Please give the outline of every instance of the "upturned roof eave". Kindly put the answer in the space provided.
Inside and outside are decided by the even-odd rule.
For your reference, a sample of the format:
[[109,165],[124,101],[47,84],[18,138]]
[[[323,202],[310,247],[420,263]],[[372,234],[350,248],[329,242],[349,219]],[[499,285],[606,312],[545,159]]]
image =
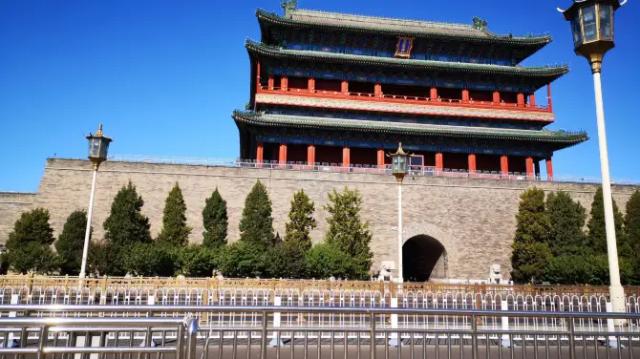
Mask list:
[[466,63],[426,60],[379,57],[364,55],[341,54],[330,52],[326,52],[302,50],[290,50],[268,45],[250,40],[247,40],[245,46],[251,55],[257,54],[279,58],[319,59],[336,63],[356,63],[366,65],[398,67],[431,70],[482,73],[490,73],[506,75],[549,78],[553,81],[568,72],[568,66],[529,67]]
[[460,138],[493,139],[556,144],[570,146],[589,140],[586,132],[568,133],[561,131],[552,132],[544,130],[536,131],[530,130],[531,134],[518,134],[512,131],[497,129],[493,132],[487,131],[487,128],[482,128],[482,133],[474,132],[472,128],[462,129],[455,131],[444,126],[433,125],[424,129],[400,128],[380,122],[377,127],[362,126],[363,121],[353,120],[352,125],[337,121],[333,124],[329,124],[318,121],[292,122],[267,120],[259,113],[239,111],[234,111],[233,117],[237,125],[245,124],[263,127],[288,127],[310,129],[347,130],[361,132],[372,132],[418,136],[440,136]]
[[365,24],[361,26],[349,26],[347,25],[339,26],[331,24],[321,24],[301,21],[280,16],[274,13],[261,9],[257,9],[256,14],[262,29],[263,24],[267,26],[271,24],[294,27],[319,28],[324,28],[342,30],[346,29],[350,31],[366,33],[373,33],[414,36],[418,37],[427,38],[456,39],[462,41],[471,41],[483,43],[501,43],[507,45],[514,45],[530,47],[531,49],[529,56],[552,41],[552,37],[548,35],[524,37],[503,35],[497,35],[483,32],[484,36],[475,36],[453,35],[444,31],[440,32],[432,32],[409,30],[399,31],[396,29],[388,29],[382,28],[376,29],[369,27]]

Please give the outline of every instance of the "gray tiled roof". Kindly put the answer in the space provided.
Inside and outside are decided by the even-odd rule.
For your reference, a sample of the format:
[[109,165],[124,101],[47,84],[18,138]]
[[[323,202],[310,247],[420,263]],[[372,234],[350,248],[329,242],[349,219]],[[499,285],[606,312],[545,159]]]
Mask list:
[[516,44],[531,44],[544,45],[551,41],[551,37],[547,35],[537,36],[525,36],[497,35],[485,29],[477,28],[469,25],[402,19],[356,15],[301,9],[295,9],[288,12],[286,17],[281,16],[261,10],[257,12],[258,18],[274,23],[286,25],[300,25],[343,28],[354,30],[423,36],[440,36],[454,38],[484,40]]
[[383,132],[392,134],[453,137],[499,139],[504,140],[527,141],[572,145],[585,141],[589,138],[585,132],[575,132],[540,130],[532,130],[484,127],[440,125],[417,123],[347,119],[320,117],[274,114],[236,111],[233,115],[236,122],[266,127],[286,127],[328,129],[337,130]]
[[286,49],[279,47],[267,45],[263,43],[247,40],[246,45],[248,51],[265,55],[282,58],[293,58],[321,60],[339,63],[356,63],[374,65],[382,65],[429,70],[454,71],[497,74],[514,75],[529,77],[550,77],[552,80],[568,72],[567,65],[555,66],[527,67],[469,63],[426,60],[371,56],[306,50],[298,50]]

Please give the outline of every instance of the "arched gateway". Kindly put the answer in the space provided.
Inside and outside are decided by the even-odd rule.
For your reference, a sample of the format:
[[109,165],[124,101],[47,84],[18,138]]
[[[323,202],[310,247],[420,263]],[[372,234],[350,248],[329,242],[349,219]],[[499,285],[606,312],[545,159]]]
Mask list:
[[421,282],[436,278],[447,278],[447,254],[444,246],[436,239],[426,235],[418,235],[408,239],[404,244],[402,249],[403,253],[403,271],[404,281],[417,282]]

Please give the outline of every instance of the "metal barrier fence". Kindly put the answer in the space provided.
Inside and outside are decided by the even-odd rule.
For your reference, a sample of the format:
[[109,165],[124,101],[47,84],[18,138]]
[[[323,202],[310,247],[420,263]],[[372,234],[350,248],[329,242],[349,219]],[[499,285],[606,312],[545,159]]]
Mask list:
[[[198,359],[276,358],[333,359],[337,357],[378,359],[427,357],[492,358],[597,358],[604,357],[631,358],[640,356],[640,315],[633,313],[598,313],[519,311],[420,309],[241,306],[66,306],[2,305],[0,312],[14,314],[15,318],[0,319],[0,326],[17,336],[27,330],[30,334],[20,341],[20,352],[7,347],[7,334],[1,354],[39,353],[55,355],[59,353],[99,353],[102,358],[129,358],[114,353],[141,353],[147,358],[164,358],[170,353]],[[94,343],[83,342],[84,348],[56,349],[56,333],[60,332],[64,342],[68,342],[70,328],[75,328],[88,339],[91,333],[110,333],[96,338],[109,338],[109,342],[98,340]],[[200,321],[199,327],[193,319],[185,327],[183,319],[159,318],[168,314],[183,318],[192,316]],[[43,330],[42,323],[57,323],[62,323],[55,331]],[[137,319],[97,319],[93,317],[129,315]],[[179,330],[196,335],[182,337]],[[78,318],[59,319],[67,314]],[[244,323],[240,318],[256,318]],[[116,329],[103,327],[106,323],[113,325]],[[411,320],[400,321],[401,316]]]
[[[78,287],[75,280],[76,286],[64,286],[0,287],[0,304],[15,304],[136,305],[197,305],[262,306],[277,305],[311,307],[412,308],[431,309],[463,309],[537,311],[553,311],[604,312],[609,294],[596,291],[589,293],[561,293],[562,287],[556,291],[523,293],[516,287],[505,287],[500,290],[479,290],[483,287],[469,286],[466,292],[455,288],[449,289],[445,286],[432,289],[395,291],[368,289],[337,289],[296,288],[226,287],[212,288],[189,286],[155,288],[143,285],[95,287]],[[627,312],[640,313],[640,297],[635,292],[627,294],[626,301]]]
[[27,355],[36,355],[36,358],[68,358],[71,353],[87,359],[87,354],[100,355],[100,358],[123,358],[123,355],[144,354],[146,358],[155,353],[157,359],[166,354],[172,354],[175,359],[195,359],[195,347],[198,333],[196,319],[179,320],[173,319],[125,318],[115,319],[93,318],[59,318],[55,317],[33,318],[16,317],[0,319],[0,358],[4,359],[11,355],[15,358],[23,358]]

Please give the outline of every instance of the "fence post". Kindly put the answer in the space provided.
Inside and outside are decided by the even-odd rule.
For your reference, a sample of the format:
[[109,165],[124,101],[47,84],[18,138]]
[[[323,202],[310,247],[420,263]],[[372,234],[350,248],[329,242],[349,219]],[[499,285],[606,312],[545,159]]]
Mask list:
[[477,359],[478,357],[478,348],[477,327],[477,318],[476,314],[472,314],[472,320],[471,324],[472,334],[472,357],[473,359]]
[[[616,331],[616,320],[615,320],[611,318],[607,318],[607,330],[610,334],[611,333]],[[615,336],[607,336],[607,343],[610,348],[618,348],[618,342]],[[606,305],[606,312],[609,313],[613,312],[613,307],[611,302],[607,302]]]
[[569,349],[570,359],[574,359],[576,358],[575,345],[575,329],[574,320],[573,316],[568,318],[569,322],[569,344],[570,348]]
[[[282,346],[283,342],[280,334],[278,331],[274,331],[270,344],[271,347],[277,347]],[[281,322],[281,312],[273,312],[273,328],[277,330],[280,326]],[[276,295],[274,298],[274,306],[277,307],[281,306],[281,296]]]
[[268,318],[266,310],[262,312],[262,322],[261,343],[261,353],[260,358],[262,359],[266,359],[267,355],[267,334],[268,336],[267,327],[267,320]]
[[[505,348],[510,348],[511,346],[511,341],[509,337],[509,334],[504,333],[501,337],[501,346]],[[502,317],[501,318],[501,328],[504,332],[509,330],[509,317],[504,316]],[[501,310],[503,311],[507,311],[508,309],[508,301],[502,299],[501,304]]]
[[183,344],[182,344],[184,340],[184,325],[179,325],[177,329],[178,331],[176,341],[176,359],[182,359],[184,355]]
[[44,353],[44,348],[48,339],[48,327],[45,325],[41,328],[39,341],[38,345],[38,348],[37,359],[45,359],[46,357],[46,353]]
[[376,332],[375,313],[370,313],[370,359],[376,359]]
[[195,359],[196,355],[196,350],[198,330],[198,318],[189,318],[187,325],[187,348],[186,359]]
[[[392,332],[389,341],[389,345],[396,347],[401,345],[401,338],[399,338],[399,332],[397,331],[398,327],[399,327],[398,322],[398,315],[396,310],[391,316],[391,325],[392,329],[397,329]],[[398,297],[396,292],[396,296],[390,299],[390,307],[398,309]]]

